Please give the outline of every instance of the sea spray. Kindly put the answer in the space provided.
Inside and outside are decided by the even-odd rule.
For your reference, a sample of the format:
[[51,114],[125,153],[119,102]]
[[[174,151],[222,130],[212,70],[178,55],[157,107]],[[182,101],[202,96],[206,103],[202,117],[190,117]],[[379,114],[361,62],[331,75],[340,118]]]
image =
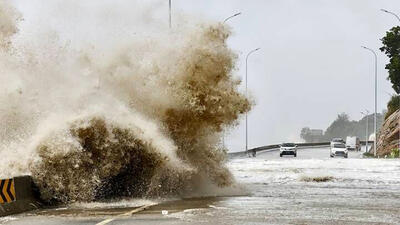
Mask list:
[[[98,40],[91,46],[77,48],[63,42],[57,35],[44,35],[45,39],[24,39],[25,35],[22,29],[13,38],[4,39],[3,43],[7,42],[1,53],[0,94],[1,105],[0,120],[4,127],[0,134],[2,140],[0,148],[1,153],[10,157],[2,158],[2,176],[31,174],[41,193],[43,200],[59,202],[90,201],[107,198],[121,197],[178,196],[198,192],[204,194],[205,183],[219,187],[227,187],[234,182],[231,174],[225,165],[226,152],[219,143],[223,130],[235,126],[240,115],[250,110],[251,104],[237,89],[241,82],[232,76],[235,66],[236,55],[228,48],[226,41],[230,34],[228,27],[218,23],[201,25],[189,28],[183,28],[178,32],[155,35],[141,39],[136,37],[125,37],[112,41],[108,40],[103,43]],[[12,17],[15,24],[18,17]]]

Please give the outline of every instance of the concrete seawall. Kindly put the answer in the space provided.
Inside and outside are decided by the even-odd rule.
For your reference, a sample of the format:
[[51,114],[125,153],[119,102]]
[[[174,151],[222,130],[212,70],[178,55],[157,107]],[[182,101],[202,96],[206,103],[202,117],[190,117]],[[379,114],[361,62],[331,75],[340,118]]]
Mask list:
[[37,209],[42,206],[41,205],[31,177],[29,176],[22,176],[8,179],[4,179],[0,180],[0,216],[4,216],[23,212]]
[[[399,124],[400,122],[400,110],[397,110],[388,117],[384,122],[378,134],[377,145],[377,156],[383,157],[386,156],[390,156],[392,153],[392,151],[399,148],[400,128]],[[372,147],[369,152],[370,154],[374,154],[373,149]]]

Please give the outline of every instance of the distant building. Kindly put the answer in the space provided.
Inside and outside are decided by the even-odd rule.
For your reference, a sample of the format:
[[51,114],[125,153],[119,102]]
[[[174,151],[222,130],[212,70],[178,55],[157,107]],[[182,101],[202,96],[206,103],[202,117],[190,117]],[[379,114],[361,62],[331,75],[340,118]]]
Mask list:
[[311,128],[310,133],[311,136],[315,136],[319,137],[323,136],[323,130],[321,129],[312,129]]
[[324,133],[322,129],[310,129],[309,127],[305,127],[301,130],[300,137],[308,143],[323,142],[324,140]]
[[324,138],[323,132],[324,133],[322,129],[310,129],[310,134],[309,132],[310,139],[310,141],[311,143],[322,142]]

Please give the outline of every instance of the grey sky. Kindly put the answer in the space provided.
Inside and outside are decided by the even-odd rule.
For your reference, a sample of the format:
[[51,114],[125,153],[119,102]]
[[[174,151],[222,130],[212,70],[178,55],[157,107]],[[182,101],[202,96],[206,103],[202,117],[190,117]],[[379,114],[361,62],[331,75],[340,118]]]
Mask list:
[[[393,93],[389,83],[386,79],[387,73],[384,67],[388,60],[378,49],[381,45],[379,39],[383,37],[386,31],[395,25],[400,24],[393,16],[380,12],[381,7],[400,14],[400,0],[251,0],[247,1],[239,0],[222,1],[210,0],[173,0],[173,23],[186,21],[176,21],[179,13],[209,20],[220,21],[237,12],[242,12],[242,15],[229,21],[234,33],[228,44],[240,55],[237,76],[244,76],[245,54],[253,48],[262,47],[261,51],[252,55],[249,61],[249,89],[257,104],[249,116],[249,146],[253,147],[285,141],[300,141],[299,134],[301,128],[305,126],[324,129],[335,119],[338,113],[345,112],[353,119],[361,119],[360,111],[366,109],[372,112],[374,103],[373,99],[374,93],[373,55],[359,46],[366,45],[378,51],[379,62],[378,75],[378,111],[385,109],[389,97],[387,92]],[[231,131],[226,140],[231,151],[244,150],[244,122],[236,129]],[[167,25],[168,0],[157,0],[155,4],[158,20],[162,22],[163,16]],[[26,1],[18,0],[17,3],[27,16],[35,17],[35,9],[44,7],[36,5],[25,6]]]
[[[338,113],[345,112],[353,119],[361,119],[360,111],[366,109],[373,112],[374,100],[373,54],[362,49],[359,45],[365,45],[377,50],[381,45],[380,40],[388,29],[400,23],[393,16],[380,12],[381,7],[400,14],[400,0],[306,0],[242,1],[238,0],[224,1],[197,1],[175,0],[174,9],[188,13],[194,13],[217,20],[221,20],[236,12],[242,12],[242,15],[229,21],[235,34],[228,43],[240,54],[239,76],[244,76],[245,54],[254,47],[262,47],[261,51],[252,55],[249,64],[249,88],[257,103],[254,109],[249,116],[249,146],[253,147],[285,141],[299,141],[299,130],[305,126],[324,129],[334,120]],[[378,113],[386,108],[386,104],[392,91],[390,84],[386,79],[387,73],[384,67],[388,60],[379,50],[378,87]],[[232,151],[244,149],[244,128],[243,123],[236,129],[228,136],[228,144]]]

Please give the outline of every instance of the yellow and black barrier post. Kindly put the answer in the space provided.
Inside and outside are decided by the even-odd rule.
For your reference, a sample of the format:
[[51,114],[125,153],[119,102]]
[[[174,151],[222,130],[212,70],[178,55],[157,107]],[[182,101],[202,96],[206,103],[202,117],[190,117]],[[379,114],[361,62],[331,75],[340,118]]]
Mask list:
[[3,203],[10,203],[14,201],[16,201],[16,197],[14,183],[14,179],[2,179],[4,180],[0,180],[0,204]]

